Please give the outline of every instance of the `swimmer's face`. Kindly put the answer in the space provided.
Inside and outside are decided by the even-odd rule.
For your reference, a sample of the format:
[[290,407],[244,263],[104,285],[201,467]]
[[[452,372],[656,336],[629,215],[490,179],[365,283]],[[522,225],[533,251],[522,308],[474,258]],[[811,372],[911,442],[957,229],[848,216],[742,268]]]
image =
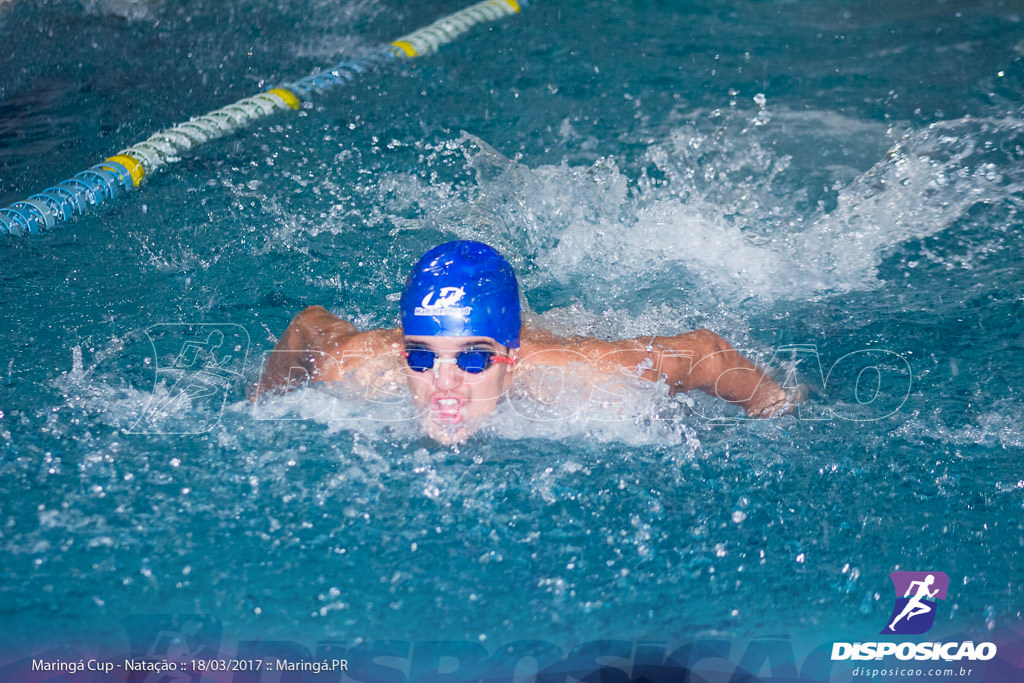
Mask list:
[[[423,413],[425,429],[432,438],[443,443],[457,442],[465,438],[481,424],[482,418],[492,412],[512,380],[512,366],[505,362],[492,362],[496,359],[509,357],[510,351],[490,337],[458,337],[404,336],[405,349],[425,349],[438,354],[438,360],[431,369],[420,372],[413,369],[406,362],[404,370],[414,403]],[[466,372],[455,363],[458,353],[467,350],[487,350],[495,353],[490,367],[478,373]]]

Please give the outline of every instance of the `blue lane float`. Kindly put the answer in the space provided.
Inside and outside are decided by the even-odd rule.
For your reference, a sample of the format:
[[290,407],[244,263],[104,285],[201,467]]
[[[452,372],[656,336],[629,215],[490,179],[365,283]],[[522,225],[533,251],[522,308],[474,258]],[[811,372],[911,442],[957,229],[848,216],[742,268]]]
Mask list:
[[396,58],[415,58],[431,54],[480,23],[494,21],[519,12],[526,3],[515,0],[485,0],[452,14],[352,61],[344,61],[310,76],[279,86],[164,130],[75,175],[28,198],[0,209],[0,234],[31,235],[51,230],[57,225],[83,213],[89,208],[115,198],[139,186],[143,179],[164,166],[178,161],[194,147],[240,130],[278,112],[298,110],[310,97],[336,90],[376,67],[385,60]]

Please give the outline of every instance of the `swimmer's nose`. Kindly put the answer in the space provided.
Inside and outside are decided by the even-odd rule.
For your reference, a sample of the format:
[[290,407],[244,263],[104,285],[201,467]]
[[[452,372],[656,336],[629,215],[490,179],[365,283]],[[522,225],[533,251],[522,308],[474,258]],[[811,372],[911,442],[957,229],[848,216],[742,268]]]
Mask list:
[[437,362],[434,369],[435,375],[434,384],[438,389],[447,390],[454,389],[463,383],[463,371],[453,362]]

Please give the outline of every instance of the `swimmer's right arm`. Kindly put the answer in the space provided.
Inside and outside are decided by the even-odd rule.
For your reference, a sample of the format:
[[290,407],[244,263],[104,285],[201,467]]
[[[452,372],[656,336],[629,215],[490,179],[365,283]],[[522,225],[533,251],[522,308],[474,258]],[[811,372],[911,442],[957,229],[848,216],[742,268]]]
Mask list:
[[385,350],[400,338],[396,330],[376,330],[360,333],[353,324],[334,315],[321,306],[314,305],[305,309],[294,317],[269,355],[263,373],[250,398],[254,400],[264,393],[289,390],[309,381],[332,381],[341,379],[345,372],[361,360],[371,358]]

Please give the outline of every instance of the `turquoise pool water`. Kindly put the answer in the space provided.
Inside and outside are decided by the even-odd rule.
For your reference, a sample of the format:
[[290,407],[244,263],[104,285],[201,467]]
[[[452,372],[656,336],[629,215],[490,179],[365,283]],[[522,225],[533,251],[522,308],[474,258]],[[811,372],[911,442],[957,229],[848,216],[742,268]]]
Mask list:
[[[61,647],[103,653],[142,652],[150,632],[200,629],[213,653],[259,652],[241,643],[279,641],[296,651],[373,651],[374,643],[449,641],[474,654],[522,640],[542,641],[550,654],[604,639],[668,647],[711,637],[742,645],[765,637],[789,639],[797,658],[832,641],[875,640],[893,606],[891,571],[944,571],[951,579],[932,636],[1000,642],[1004,661],[1020,663],[1024,556],[1023,363],[1024,131],[1024,6],[1013,2],[538,2],[518,16],[478,28],[429,58],[388,65],[298,112],[213,143],[148,179],[138,193],[39,237],[0,237],[0,317],[6,359],[0,359],[0,622],[9,677],[26,656]],[[394,325],[404,273],[426,248],[450,238],[482,239],[507,253],[519,273],[533,321],[550,329],[613,338],[712,328],[777,372],[814,388],[799,415],[765,421],[740,420],[730,407],[701,396],[669,398],[657,387],[628,387],[613,400],[507,401],[488,427],[457,448],[443,448],[422,436],[401,396],[369,404],[344,392],[307,389],[253,408],[244,392],[292,315],[319,302],[363,328]],[[104,1],[35,3],[0,1],[0,206],[22,199],[166,127],[376,46],[460,8],[460,4]],[[221,342],[217,368],[177,359],[188,342]],[[849,662],[819,679],[850,680]]]

